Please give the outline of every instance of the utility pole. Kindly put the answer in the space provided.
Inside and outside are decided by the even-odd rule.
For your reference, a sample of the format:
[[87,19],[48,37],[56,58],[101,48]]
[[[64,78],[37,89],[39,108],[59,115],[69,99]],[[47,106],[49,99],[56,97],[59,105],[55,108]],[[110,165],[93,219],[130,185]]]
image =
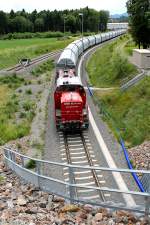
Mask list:
[[81,23],[82,21],[82,26],[81,30],[82,36],[82,52],[81,56],[82,62],[81,73],[83,76],[83,53],[84,49],[83,38],[83,13],[79,13],[79,17],[80,15],[82,19]]
[[64,36],[65,38],[66,27],[65,21],[66,23],[65,19],[68,17],[64,16]]

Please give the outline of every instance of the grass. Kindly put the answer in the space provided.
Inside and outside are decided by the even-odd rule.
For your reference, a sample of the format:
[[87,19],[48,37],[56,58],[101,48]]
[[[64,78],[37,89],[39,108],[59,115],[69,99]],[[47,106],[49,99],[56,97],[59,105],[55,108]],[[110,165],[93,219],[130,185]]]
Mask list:
[[127,42],[129,37],[128,36],[124,36],[117,40],[112,43],[108,44],[100,49],[96,51],[96,53],[91,58],[88,63],[86,67],[88,72],[91,84],[97,87],[115,87],[119,86],[123,79],[133,76],[137,73],[137,71],[136,67],[129,63],[127,58],[124,52],[124,46]]
[[[32,103],[28,101],[29,102],[24,102],[24,107],[27,112],[25,116],[21,115],[22,119],[18,122],[16,122],[16,112],[20,112],[20,106],[19,102],[18,95],[14,94],[15,89],[23,83],[25,81],[21,78],[19,78],[16,76],[12,77],[1,77],[0,80],[0,145],[2,145],[11,140],[15,139],[20,138],[28,134],[30,130],[30,124],[34,116],[34,109],[35,105]],[[11,88],[10,85],[9,85],[12,81]]]
[[0,84],[7,84],[9,88],[13,88],[13,89],[17,88],[23,84],[25,80],[23,79],[25,78],[21,78],[19,77],[15,74],[8,76],[4,76],[0,77]]
[[149,99],[150,93],[150,77],[145,77],[139,84],[131,88],[127,91],[123,93],[117,90],[110,91],[106,94],[100,94],[100,92],[96,92],[96,99],[101,109],[103,108],[107,115],[108,116],[104,116],[105,121],[106,120],[113,131],[116,135],[116,128],[119,128],[121,135],[125,141],[126,145],[130,147],[135,146],[141,144],[145,140],[150,140],[150,103]]
[[54,64],[53,59],[52,61],[51,59],[47,61],[38,66],[34,69],[33,68],[32,74],[36,76],[39,76],[44,73],[48,72],[49,73],[54,68]]
[[125,47],[124,50],[125,48],[125,52],[128,56],[132,56],[132,53],[134,48],[138,48],[138,47],[132,39],[128,39],[130,40],[126,43],[124,47]]
[[0,69],[2,69],[13,65],[18,63],[21,58],[33,58],[42,54],[66,47],[69,43],[73,41],[73,38],[68,39],[64,40],[59,40],[55,38],[36,38],[32,39],[6,40],[0,40]]
[[0,145],[1,145],[9,141],[10,140],[20,138],[28,134],[30,129],[29,122],[29,120],[24,120],[19,123],[16,123],[15,113],[19,111],[19,106],[17,98],[17,97],[18,96],[14,97],[12,89],[9,88],[5,85],[1,85],[0,88]]
[[36,166],[36,162],[35,161],[30,159],[25,166],[27,169],[34,169]]
[[1,184],[5,181],[5,177],[1,175],[0,176],[0,184]]

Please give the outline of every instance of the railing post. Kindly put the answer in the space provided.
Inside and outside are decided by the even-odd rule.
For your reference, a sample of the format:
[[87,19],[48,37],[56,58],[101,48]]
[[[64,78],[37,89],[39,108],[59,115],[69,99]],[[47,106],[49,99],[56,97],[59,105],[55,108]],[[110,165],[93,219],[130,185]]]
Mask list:
[[21,160],[21,164],[23,168],[25,164],[24,163],[24,157],[22,156],[20,156]]
[[145,216],[146,220],[148,220],[149,223],[150,221],[150,216],[149,218],[150,212],[150,196],[146,196],[145,199]]
[[[75,194],[75,188],[73,186],[69,185],[69,189],[70,199],[70,203],[73,203],[75,199],[74,200]],[[73,169],[72,167],[69,167],[69,184],[74,184],[74,180]]]
[[[40,168],[41,166],[40,162],[36,161],[36,173],[39,175],[41,174]],[[40,187],[39,177],[38,175],[38,179],[37,177],[38,181],[38,187]]]

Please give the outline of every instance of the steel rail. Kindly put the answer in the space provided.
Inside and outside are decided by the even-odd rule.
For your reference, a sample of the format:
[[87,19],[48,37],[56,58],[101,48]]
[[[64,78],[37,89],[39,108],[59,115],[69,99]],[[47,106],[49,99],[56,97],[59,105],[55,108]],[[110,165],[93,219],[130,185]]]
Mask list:
[[[83,133],[81,132],[80,134],[83,144],[86,155],[89,163],[89,166],[92,166],[90,167],[94,166],[92,160],[90,156],[90,154],[87,147]],[[95,181],[96,186],[100,188],[101,188],[101,187],[97,174],[95,170],[91,170],[92,173]],[[103,192],[101,191],[99,191],[99,194],[103,202],[105,202],[105,198]]]
[[59,53],[61,53],[62,49],[59,50],[54,52],[48,53],[42,56],[40,56],[31,60],[30,64],[25,66],[18,64],[17,65],[7,69],[6,71],[11,72],[9,71],[14,71],[15,69],[16,72],[28,67],[32,66],[30,65],[34,65],[34,64],[39,62],[52,56],[54,56],[58,54]]
[[[72,164],[71,156],[70,154],[68,142],[67,138],[67,134],[65,133],[63,133],[64,140],[66,153],[67,160],[69,164]],[[69,168],[69,175],[70,175],[69,179],[71,182],[69,183],[74,183],[74,184],[76,183],[74,174],[73,173],[73,168]],[[78,197],[77,190],[76,188],[72,189],[74,190],[70,189],[70,185],[69,187],[70,191],[70,195],[73,200],[74,196],[77,198]]]

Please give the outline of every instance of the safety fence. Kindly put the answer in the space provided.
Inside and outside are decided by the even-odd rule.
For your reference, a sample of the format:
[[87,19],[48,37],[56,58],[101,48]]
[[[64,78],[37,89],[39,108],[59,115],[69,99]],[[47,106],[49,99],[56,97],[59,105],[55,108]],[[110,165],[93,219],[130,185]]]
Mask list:
[[[124,141],[121,136],[119,129],[117,128],[113,119],[107,110],[103,102],[100,101],[96,103],[99,105],[100,111],[100,112],[104,117],[109,119],[110,122],[111,120],[111,124],[115,131],[117,137],[119,141],[123,151],[127,164],[129,169],[133,170],[133,167],[129,158],[127,149],[126,149]],[[135,172],[133,172],[132,175],[136,183],[141,191],[142,192],[148,192],[146,191],[150,190],[150,175],[148,174],[143,174],[141,181]],[[94,93],[90,86],[86,86],[88,87],[89,95],[92,97],[94,97]],[[96,99],[93,100],[97,101]],[[142,75],[143,77],[143,74]]]
[[[54,162],[50,161],[41,160],[29,157],[19,153],[18,152],[5,147],[4,150],[4,155],[5,161],[8,167],[13,170],[16,174],[20,176],[28,182],[29,182],[40,188],[41,190],[56,194],[61,196],[73,202],[79,202],[83,203],[92,204],[108,208],[128,210],[138,212],[144,214],[148,216],[150,212],[150,193],[146,193],[142,192],[129,190],[127,189],[121,190],[116,188],[112,188],[102,187],[101,188],[94,186],[80,184],[75,184],[73,181],[73,177],[75,172],[83,170],[83,171],[87,170],[96,171],[106,171],[111,178],[113,173],[129,174],[134,173],[149,174],[150,176],[150,171],[137,170],[121,169],[117,169],[100,167],[78,166],[61,163]],[[107,202],[103,202],[99,199],[95,200],[87,200],[80,198],[74,194],[77,188],[85,190],[91,190],[100,191],[106,193],[115,194],[115,200]],[[56,176],[54,171],[61,171],[64,169],[68,171],[69,177],[69,181],[65,182],[63,178],[59,180]],[[128,197],[132,198],[135,197],[139,199],[140,204],[131,203],[130,201],[125,201]],[[35,168],[29,169],[27,166],[31,161],[34,162]],[[52,173],[47,175],[47,172]],[[53,173],[49,172],[53,170]],[[122,198],[118,197],[122,195]]]
[[138,82],[146,76],[144,75],[146,75],[144,70],[142,70],[142,72],[133,78],[129,80],[124,82],[124,84],[122,84],[121,89],[123,91],[124,91]]

